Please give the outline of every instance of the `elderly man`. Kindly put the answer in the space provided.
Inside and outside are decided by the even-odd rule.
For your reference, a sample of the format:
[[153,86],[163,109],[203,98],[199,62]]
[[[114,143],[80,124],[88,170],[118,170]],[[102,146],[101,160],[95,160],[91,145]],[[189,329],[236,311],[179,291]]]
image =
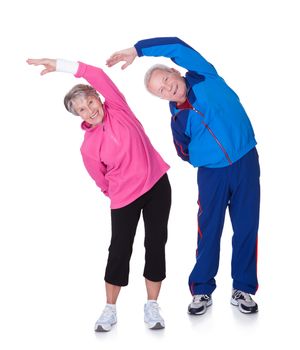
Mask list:
[[198,205],[198,242],[195,265],[189,277],[189,286],[193,299],[188,308],[189,313],[198,315],[206,312],[207,307],[212,304],[212,294],[216,287],[215,277],[219,267],[220,242],[226,209],[228,207],[233,229],[232,248],[232,270],[233,288],[230,302],[244,313],[253,313],[258,311],[257,303],[252,299],[250,294],[255,294],[258,288],[257,273],[257,241],[259,217],[260,189],[259,179],[260,171],[255,136],[249,119],[237,95],[218,74],[214,66],[205,60],[203,56],[183,41],[175,37],[141,40],[132,47],[115,53],[106,61],[109,67],[123,61],[122,69],[126,68],[138,56],[169,57],[173,62],[187,70],[184,78],[176,69],[161,65],[156,65],[149,69],[145,77],[145,83],[149,93],[169,101],[170,109],[172,116],[171,125],[175,147],[179,156],[198,169],[197,179],[199,192]]

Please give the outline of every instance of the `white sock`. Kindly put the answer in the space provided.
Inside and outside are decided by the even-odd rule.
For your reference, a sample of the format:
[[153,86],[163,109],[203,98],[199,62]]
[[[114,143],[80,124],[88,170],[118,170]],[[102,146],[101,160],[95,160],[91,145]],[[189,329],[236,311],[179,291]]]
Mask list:
[[116,304],[110,304],[108,303],[105,305],[113,309],[114,310],[116,310]]
[[157,303],[157,300],[147,300],[147,303]]

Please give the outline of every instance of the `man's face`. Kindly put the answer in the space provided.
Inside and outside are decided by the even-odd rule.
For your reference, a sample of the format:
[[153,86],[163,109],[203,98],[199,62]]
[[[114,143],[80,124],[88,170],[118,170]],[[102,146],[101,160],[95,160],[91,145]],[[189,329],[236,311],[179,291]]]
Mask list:
[[149,91],[160,98],[179,103],[183,103],[186,99],[187,91],[186,84],[184,79],[176,69],[170,68],[170,70],[155,69],[152,73],[150,79],[148,83],[148,87]]

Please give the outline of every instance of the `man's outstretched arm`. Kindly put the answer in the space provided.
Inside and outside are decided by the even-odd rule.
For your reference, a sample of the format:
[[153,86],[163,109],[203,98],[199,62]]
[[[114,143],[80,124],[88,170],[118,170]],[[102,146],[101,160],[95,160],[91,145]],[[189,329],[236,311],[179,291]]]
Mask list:
[[107,61],[107,65],[110,67],[119,62],[125,61],[121,69],[124,69],[133,62],[136,57],[148,56],[157,57],[165,57],[169,58],[178,65],[190,71],[193,71],[200,74],[207,74],[216,75],[217,73],[212,64],[205,60],[203,56],[179,38],[175,37],[163,37],[159,38],[155,38],[138,41],[133,47],[114,53]]

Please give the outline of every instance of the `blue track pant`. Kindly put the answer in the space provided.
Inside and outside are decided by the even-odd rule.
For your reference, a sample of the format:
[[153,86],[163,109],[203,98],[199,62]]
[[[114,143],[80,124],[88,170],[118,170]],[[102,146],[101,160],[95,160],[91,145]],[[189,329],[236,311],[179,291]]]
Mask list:
[[257,274],[257,238],[259,217],[260,189],[259,179],[260,173],[258,157],[256,147],[232,165],[222,168],[198,168],[199,205],[198,218],[198,244],[196,256],[196,263],[189,277],[189,284],[192,295],[199,294],[211,294],[216,287],[215,277],[218,271],[220,250],[220,242],[224,221],[226,209],[228,207],[233,229],[231,270],[234,288],[254,295],[258,287]]

